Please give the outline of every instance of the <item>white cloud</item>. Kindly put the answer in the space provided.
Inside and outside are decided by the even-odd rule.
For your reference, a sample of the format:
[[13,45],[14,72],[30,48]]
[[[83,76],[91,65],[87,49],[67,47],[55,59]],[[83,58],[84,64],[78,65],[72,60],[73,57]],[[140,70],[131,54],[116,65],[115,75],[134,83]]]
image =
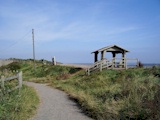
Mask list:
[[122,27],[112,28],[111,30],[107,30],[109,31],[105,33],[108,35],[113,35],[121,33],[128,32],[130,31],[140,29],[138,27],[128,26],[124,27]]

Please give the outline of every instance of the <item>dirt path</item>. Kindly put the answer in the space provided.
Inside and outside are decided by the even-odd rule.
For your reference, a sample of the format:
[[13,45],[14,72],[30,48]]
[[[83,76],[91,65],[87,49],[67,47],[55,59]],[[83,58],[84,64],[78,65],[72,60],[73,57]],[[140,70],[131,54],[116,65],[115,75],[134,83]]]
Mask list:
[[32,83],[33,82],[28,82],[24,84],[26,84],[35,88],[37,91],[39,95],[40,99],[41,102],[39,107],[37,111],[37,114],[32,118],[29,120],[92,120],[92,119],[88,117],[79,109],[78,110],[77,104],[70,100],[69,101],[69,97],[63,92],[56,89],[50,87],[44,84]]

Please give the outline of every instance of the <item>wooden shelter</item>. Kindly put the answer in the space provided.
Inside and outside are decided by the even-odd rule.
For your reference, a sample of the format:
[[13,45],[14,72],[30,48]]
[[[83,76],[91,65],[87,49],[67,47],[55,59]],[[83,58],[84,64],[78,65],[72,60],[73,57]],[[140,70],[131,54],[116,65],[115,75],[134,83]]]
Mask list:
[[97,62],[98,60],[98,54],[100,51],[101,55],[101,60],[105,59],[104,58],[105,53],[107,52],[111,52],[114,59],[116,57],[116,53],[117,54],[121,53],[122,54],[122,58],[125,58],[126,53],[129,52],[129,51],[116,45],[111,45],[113,46],[108,46],[100,49],[93,52],[91,53],[94,53],[95,58],[94,56],[94,62]]
[[[129,51],[123,48],[116,45],[110,45],[112,46],[108,46],[97,50],[92,52],[93,55],[94,53],[94,64],[89,68],[86,70],[89,72],[99,69],[100,71],[105,68],[108,69],[127,69],[127,60],[136,60],[137,64],[138,63],[138,59],[130,59],[126,58],[126,53],[129,52]],[[108,53],[110,53],[108,52],[112,53],[112,58],[110,59],[105,58],[105,54]],[[118,54],[121,54],[121,58],[116,58],[117,53]],[[100,60],[98,60],[98,56],[99,52],[101,54],[100,56]]]

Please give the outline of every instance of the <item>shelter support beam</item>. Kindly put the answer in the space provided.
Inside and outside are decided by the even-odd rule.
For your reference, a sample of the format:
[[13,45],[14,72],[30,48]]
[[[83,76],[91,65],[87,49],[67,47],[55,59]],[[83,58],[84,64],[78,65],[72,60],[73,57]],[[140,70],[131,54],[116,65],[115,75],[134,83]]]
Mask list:
[[116,57],[116,53],[114,52],[112,52],[112,58],[113,56],[112,63],[112,69],[116,67],[115,59]]
[[94,62],[97,62],[98,60],[98,52],[96,52],[95,51]]
[[103,60],[105,56],[105,52],[107,51],[101,51],[101,60]]
[[122,53],[122,62],[123,68],[127,67],[126,64],[125,53],[126,52]]

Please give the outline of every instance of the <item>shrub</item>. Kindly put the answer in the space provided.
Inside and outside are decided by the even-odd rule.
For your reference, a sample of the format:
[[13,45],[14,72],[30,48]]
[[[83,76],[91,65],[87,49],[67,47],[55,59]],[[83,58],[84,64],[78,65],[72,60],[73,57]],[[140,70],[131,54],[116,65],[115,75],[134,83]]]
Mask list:
[[8,65],[7,64],[7,68],[11,70],[12,71],[16,70],[14,71],[20,70],[21,67],[19,63],[18,62],[14,62],[12,63]]

